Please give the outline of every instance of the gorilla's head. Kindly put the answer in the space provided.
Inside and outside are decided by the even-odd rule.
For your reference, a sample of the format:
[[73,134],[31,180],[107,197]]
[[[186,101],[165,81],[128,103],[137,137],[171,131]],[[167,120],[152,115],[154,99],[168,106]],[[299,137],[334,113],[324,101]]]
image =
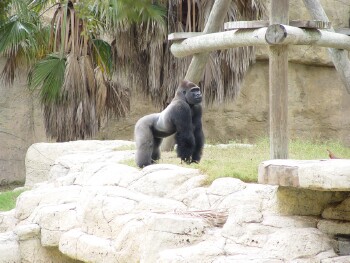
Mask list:
[[186,100],[187,103],[191,105],[197,104],[202,102],[202,94],[199,87],[195,84],[194,83],[187,80],[183,80],[178,88],[176,93],[178,97],[179,97],[184,100]]

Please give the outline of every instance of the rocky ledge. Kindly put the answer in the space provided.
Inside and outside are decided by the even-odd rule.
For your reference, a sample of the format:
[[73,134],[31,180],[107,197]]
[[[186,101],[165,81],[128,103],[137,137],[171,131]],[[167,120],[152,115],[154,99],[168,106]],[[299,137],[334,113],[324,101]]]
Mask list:
[[[31,185],[31,189],[21,194],[13,211],[0,213],[0,262],[121,262],[213,262],[217,263],[230,262],[315,262],[330,263],[350,262],[350,255],[339,255],[340,242],[336,238],[337,234],[349,235],[350,217],[345,215],[350,203],[347,192],[316,191],[258,184],[249,184],[233,178],[219,178],[210,185],[205,185],[206,176],[194,169],[162,164],[152,165],[141,170],[119,163],[123,159],[133,158],[134,152],[130,150],[120,151],[116,145],[127,145],[133,143],[117,141],[104,143],[76,141],[71,151],[62,150],[63,144],[35,144],[36,155],[28,154],[26,162],[30,166],[27,186]],[[27,153],[33,153],[33,149],[29,149]]]

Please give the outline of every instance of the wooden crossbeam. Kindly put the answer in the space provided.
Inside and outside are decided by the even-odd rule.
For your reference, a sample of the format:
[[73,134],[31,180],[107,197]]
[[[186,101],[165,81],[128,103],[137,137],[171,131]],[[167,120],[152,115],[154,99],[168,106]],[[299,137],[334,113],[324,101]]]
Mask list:
[[344,34],[350,36],[350,28],[337,28],[339,29],[335,29],[333,30],[337,33]]
[[[265,20],[255,20],[253,21],[240,21],[228,22],[224,23],[224,30],[244,29],[248,29],[266,27],[270,25],[270,22]],[[331,28],[331,22],[327,21],[305,20],[293,20],[289,22],[290,26],[302,28],[323,29],[327,29]]]
[[168,40],[170,41],[181,40],[186,39],[192,37],[203,35],[205,33],[199,32],[176,32],[168,35]]
[[[245,46],[260,46],[273,44],[274,45],[278,44],[309,45],[319,46],[337,49],[342,49],[350,51],[350,36],[333,32],[315,29],[304,29],[283,25],[276,24],[270,26],[256,29],[238,30],[234,30],[209,34],[205,34],[183,40],[183,41],[175,42],[171,47],[172,54],[176,57],[182,57],[198,53],[209,52],[217,50],[221,50]],[[269,30],[269,36],[266,35]]]

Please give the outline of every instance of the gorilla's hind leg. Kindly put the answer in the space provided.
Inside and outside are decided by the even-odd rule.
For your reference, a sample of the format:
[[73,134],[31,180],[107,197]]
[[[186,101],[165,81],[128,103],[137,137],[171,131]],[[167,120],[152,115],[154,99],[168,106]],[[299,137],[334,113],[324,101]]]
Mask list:
[[139,126],[137,125],[135,130],[135,134],[139,136],[135,136],[136,148],[137,148],[135,158],[136,164],[141,168],[142,168],[148,165],[152,164],[152,156],[154,145],[154,141],[152,132],[150,128],[149,127]]
[[154,163],[158,160],[160,159],[160,147],[162,140],[161,138],[154,138],[153,146],[152,157],[152,163]]

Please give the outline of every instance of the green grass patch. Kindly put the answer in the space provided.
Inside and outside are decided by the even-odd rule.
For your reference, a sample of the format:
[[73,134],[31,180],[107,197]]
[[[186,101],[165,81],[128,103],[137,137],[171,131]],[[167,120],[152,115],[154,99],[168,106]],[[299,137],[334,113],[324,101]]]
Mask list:
[[130,150],[134,150],[136,149],[135,145],[123,145],[121,146],[120,146],[113,148],[113,151],[123,151]]
[[19,195],[26,190],[19,190],[17,191],[10,191],[0,192],[0,211],[8,211],[14,208],[16,204],[16,200]]
[[[165,163],[174,164],[186,167],[196,168],[208,176],[208,184],[220,177],[234,177],[246,182],[257,182],[258,172],[258,166],[262,161],[270,159],[269,147],[269,140],[265,138],[257,141],[253,147],[240,147],[239,145],[235,146],[235,143],[230,144],[230,146],[224,148],[220,147],[206,147],[203,152],[201,163],[188,165],[180,162],[179,158],[176,157],[176,152],[162,152],[159,163]],[[289,146],[289,158],[292,159],[309,160],[316,159],[329,159],[327,149],[331,150],[339,158],[350,158],[350,148],[343,145],[339,142],[333,141],[317,141],[299,140],[300,139],[290,141]],[[136,167],[134,160],[127,160],[123,163],[125,164]]]

